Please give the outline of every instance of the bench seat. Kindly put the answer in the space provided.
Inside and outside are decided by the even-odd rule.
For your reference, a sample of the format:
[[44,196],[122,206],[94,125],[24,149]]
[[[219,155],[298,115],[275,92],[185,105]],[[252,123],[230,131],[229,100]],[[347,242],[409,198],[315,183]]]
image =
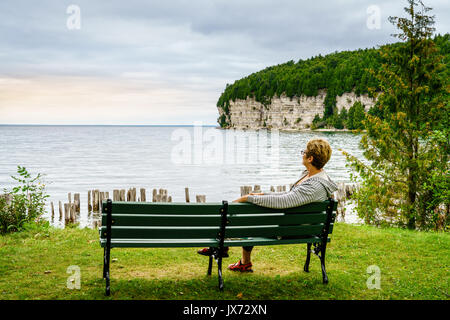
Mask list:
[[[111,242],[111,248],[116,247],[145,248],[158,248],[183,247],[187,248],[196,247],[217,247],[220,242],[216,239],[113,239]],[[224,239],[224,246],[232,247],[251,246],[274,245],[309,243],[316,243],[321,241],[320,237],[314,236],[314,237],[295,239],[282,239],[280,240],[272,238],[256,237],[252,238],[230,239],[232,240]],[[101,247],[106,247],[106,241],[104,238],[101,242]],[[331,238],[328,238],[328,242],[330,242]]]

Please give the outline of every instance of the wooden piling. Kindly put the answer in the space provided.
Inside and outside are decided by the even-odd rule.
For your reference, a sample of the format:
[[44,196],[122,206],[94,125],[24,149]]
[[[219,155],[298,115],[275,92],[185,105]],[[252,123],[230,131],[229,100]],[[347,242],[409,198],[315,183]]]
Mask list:
[[60,201],[59,201],[59,219],[61,222],[63,214],[62,206],[62,202]]
[[64,215],[65,225],[67,225],[69,223],[70,219],[69,213],[70,215],[69,207],[69,203],[64,203]]
[[100,211],[98,212],[102,212],[102,207],[103,201],[105,198],[105,192],[100,192],[99,203],[99,209]]
[[119,201],[125,201],[125,191],[126,191],[125,189],[121,189],[119,194],[120,198],[119,196]]
[[75,203],[71,203],[69,204],[70,206],[70,221],[71,223],[75,223],[77,219],[76,218],[76,207]]
[[196,202],[199,203],[205,203],[206,201],[206,195],[196,195]]
[[54,206],[52,201],[51,203],[51,219],[53,222],[54,218]]
[[152,191],[152,202],[157,202],[157,191],[158,190],[154,189]]
[[80,213],[80,195],[79,193],[75,193],[74,196],[74,201],[76,209],[76,212],[79,213]]
[[185,187],[185,195],[186,203],[189,203],[190,202],[189,195],[189,188],[187,187]]
[[91,197],[91,190],[89,190],[88,193],[88,212],[89,214],[92,210]]
[[99,190],[97,189],[93,190],[92,191],[92,195],[93,201],[92,206],[93,212],[98,212],[99,210]]
[[127,192],[127,201],[130,201],[135,202],[136,200],[136,188],[130,188]]
[[146,192],[145,188],[140,188],[140,201],[142,202],[146,202]]

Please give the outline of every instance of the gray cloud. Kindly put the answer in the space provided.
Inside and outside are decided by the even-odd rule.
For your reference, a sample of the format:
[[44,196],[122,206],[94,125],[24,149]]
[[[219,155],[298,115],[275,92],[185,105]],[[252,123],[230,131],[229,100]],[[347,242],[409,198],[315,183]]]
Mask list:
[[[310,1],[225,0],[155,1],[120,0],[100,1],[85,0],[55,1],[50,0],[34,1],[15,0],[0,2],[0,74],[7,77],[72,76],[99,77],[121,80],[124,76],[128,79],[133,78],[136,84],[146,85],[149,79],[155,84],[204,92],[206,96],[218,98],[226,84],[271,65],[282,63],[291,60],[305,59],[318,54],[326,54],[335,51],[371,47],[395,41],[390,35],[395,29],[386,21],[389,15],[404,15],[403,9],[407,1],[326,1],[322,0]],[[433,7],[437,22],[437,32],[444,33],[449,31],[450,5],[447,0],[426,1],[426,5]],[[68,30],[66,26],[67,15],[66,10],[71,3],[81,7],[81,30]],[[381,29],[369,30],[366,25],[367,9],[371,4],[380,7]],[[211,101],[211,108],[215,108],[215,101]]]

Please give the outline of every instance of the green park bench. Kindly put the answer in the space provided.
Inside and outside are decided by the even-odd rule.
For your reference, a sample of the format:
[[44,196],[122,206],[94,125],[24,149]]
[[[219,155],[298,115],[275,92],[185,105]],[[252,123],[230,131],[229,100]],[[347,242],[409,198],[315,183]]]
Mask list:
[[222,253],[225,246],[231,247],[294,244],[307,243],[307,254],[304,271],[308,272],[311,252],[315,253],[320,259],[323,279],[323,283],[328,283],[325,267],[325,258],[326,246],[330,240],[328,236],[332,232],[337,202],[331,198],[323,202],[315,202],[299,207],[284,209],[272,209],[255,205],[250,203],[228,203],[227,201],[206,203],[146,202],[128,202],[105,200],[102,206],[102,225],[99,230],[101,247],[104,247],[104,256],[103,277],[106,281],[106,295],[110,295],[110,248],[131,247],[137,248],[176,247],[210,247],[214,253],[209,259],[209,264],[207,274],[211,276],[213,257],[218,265],[219,289],[223,291],[222,264]]

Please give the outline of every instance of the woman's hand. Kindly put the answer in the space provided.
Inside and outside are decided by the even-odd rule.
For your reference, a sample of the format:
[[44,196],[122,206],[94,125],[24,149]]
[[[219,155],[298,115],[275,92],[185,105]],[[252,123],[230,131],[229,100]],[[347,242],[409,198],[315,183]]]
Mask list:
[[245,195],[241,197],[231,202],[247,202],[247,199],[248,195]]

